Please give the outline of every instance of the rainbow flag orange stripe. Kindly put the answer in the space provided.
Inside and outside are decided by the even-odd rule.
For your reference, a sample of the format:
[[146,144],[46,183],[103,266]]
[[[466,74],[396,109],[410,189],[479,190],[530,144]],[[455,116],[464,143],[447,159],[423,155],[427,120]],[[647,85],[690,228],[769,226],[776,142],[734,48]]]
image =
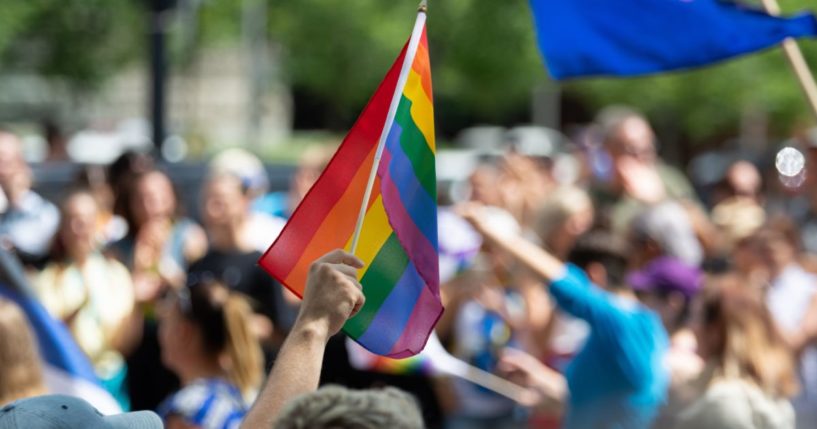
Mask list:
[[[302,296],[310,263],[333,248],[349,249],[368,180],[384,130],[388,131],[382,147],[382,158],[377,167],[377,177],[367,206],[356,253],[366,264],[358,274],[367,301],[357,316],[348,321],[344,328],[345,333],[373,353],[394,358],[409,357],[421,351],[443,310],[439,295],[435,152],[431,75],[424,15],[421,11],[414,33],[322,175],[299,206],[277,240],[260,260],[260,265],[298,295]],[[390,121],[389,109],[394,113]]]

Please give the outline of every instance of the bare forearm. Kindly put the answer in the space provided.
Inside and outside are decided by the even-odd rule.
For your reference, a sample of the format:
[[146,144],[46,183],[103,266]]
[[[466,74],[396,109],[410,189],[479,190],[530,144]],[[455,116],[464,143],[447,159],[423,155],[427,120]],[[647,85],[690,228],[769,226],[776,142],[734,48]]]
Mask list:
[[265,387],[242,424],[242,428],[271,428],[274,422],[287,402],[300,395],[314,391],[318,387],[325,347],[329,336],[327,327],[318,322],[297,323],[283,344]]
[[517,261],[530,270],[542,279],[549,282],[560,278],[564,275],[565,265],[561,261],[551,254],[534,243],[518,235],[510,235],[510,236],[499,234],[489,231],[481,231],[485,239],[497,246],[514,257]]

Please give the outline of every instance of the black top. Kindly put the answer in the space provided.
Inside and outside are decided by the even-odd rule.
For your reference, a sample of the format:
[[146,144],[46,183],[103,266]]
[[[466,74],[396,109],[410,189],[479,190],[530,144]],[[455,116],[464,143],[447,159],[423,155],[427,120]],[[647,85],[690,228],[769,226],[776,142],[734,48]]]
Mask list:
[[249,298],[255,311],[270,318],[277,328],[290,329],[297,312],[284,301],[282,287],[278,282],[257,265],[257,261],[261,257],[261,253],[257,251],[244,252],[236,250],[232,251],[210,250],[207,254],[189,266],[188,273],[188,283],[195,282],[195,277],[207,277],[211,276],[220,281],[233,290],[244,294]]

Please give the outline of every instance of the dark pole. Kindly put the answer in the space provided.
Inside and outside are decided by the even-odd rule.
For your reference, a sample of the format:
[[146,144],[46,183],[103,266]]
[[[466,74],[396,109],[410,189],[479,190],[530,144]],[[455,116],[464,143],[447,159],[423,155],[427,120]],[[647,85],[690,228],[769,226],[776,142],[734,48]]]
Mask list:
[[167,11],[172,7],[173,0],[149,0],[149,38],[150,60],[150,79],[151,89],[149,107],[152,126],[152,138],[156,155],[161,156],[162,145],[166,136],[166,90],[167,68],[167,57],[165,44]]

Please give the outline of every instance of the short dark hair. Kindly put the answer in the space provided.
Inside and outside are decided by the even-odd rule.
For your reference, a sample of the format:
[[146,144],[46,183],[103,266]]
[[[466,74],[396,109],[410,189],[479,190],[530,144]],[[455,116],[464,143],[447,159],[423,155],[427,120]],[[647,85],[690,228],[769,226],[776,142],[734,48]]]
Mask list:
[[569,254],[568,260],[579,267],[586,270],[591,263],[600,263],[606,270],[608,281],[608,287],[615,288],[623,288],[627,286],[625,281],[628,269],[628,257],[630,253],[630,246],[619,236],[606,229],[595,228],[580,237]]

